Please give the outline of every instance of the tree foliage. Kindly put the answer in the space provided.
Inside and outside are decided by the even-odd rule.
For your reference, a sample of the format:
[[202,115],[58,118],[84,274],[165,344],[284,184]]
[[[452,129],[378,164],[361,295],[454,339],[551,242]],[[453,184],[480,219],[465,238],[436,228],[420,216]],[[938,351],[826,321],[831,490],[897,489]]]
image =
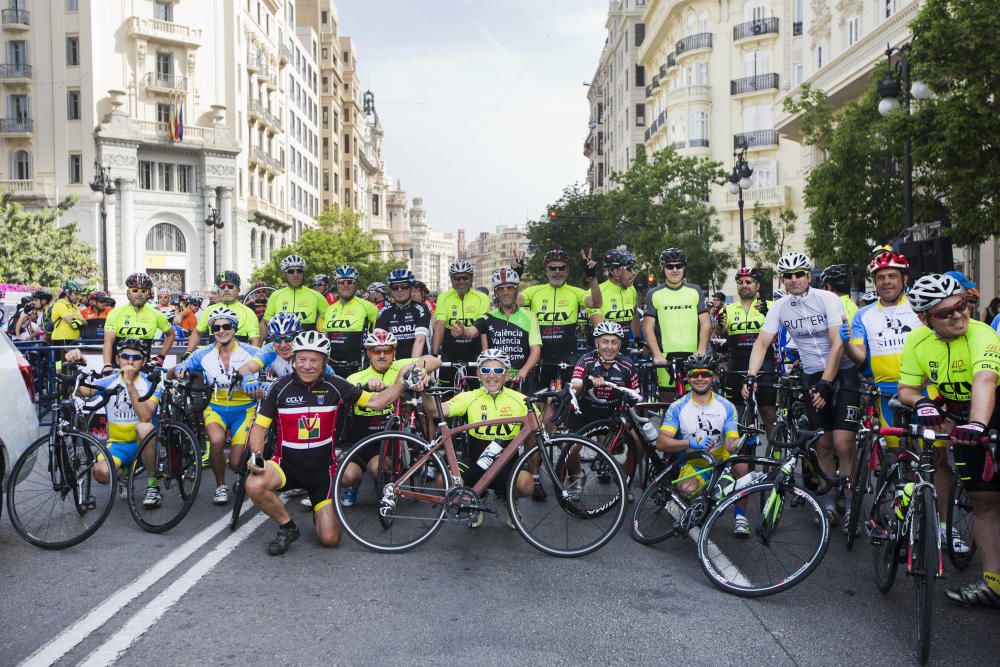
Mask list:
[[76,197],[69,197],[58,203],[56,207],[35,211],[27,211],[13,199],[13,193],[6,193],[0,199],[0,269],[0,282],[53,287],[59,287],[65,280],[74,279],[95,284],[101,283],[101,272],[94,258],[95,249],[77,238],[76,224],[59,225],[59,217],[76,203]]
[[359,226],[360,214],[355,211],[334,206],[321,213],[316,219],[317,227],[304,230],[299,240],[274,252],[267,264],[257,269],[253,274],[253,280],[261,280],[271,285],[282,285],[284,281],[279,266],[280,261],[289,255],[297,254],[307,261],[307,284],[311,286],[312,276],[321,273],[332,276],[339,265],[349,264],[358,269],[362,286],[374,281],[384,281],[388,271],[394,268],[407,265],[408,257],[381,254],[381,246],[371,235],[363,232]]
[[755,237],[756,242],[748,246],[747,253],[754,266],[772,269],[776,265],[779,258],[789,250],[787,243],[796,231],[797,214],[791,209],[782,210],[775,218],[772,214],[772,210],[755,204],[751,219],[751,223],[756,232]]

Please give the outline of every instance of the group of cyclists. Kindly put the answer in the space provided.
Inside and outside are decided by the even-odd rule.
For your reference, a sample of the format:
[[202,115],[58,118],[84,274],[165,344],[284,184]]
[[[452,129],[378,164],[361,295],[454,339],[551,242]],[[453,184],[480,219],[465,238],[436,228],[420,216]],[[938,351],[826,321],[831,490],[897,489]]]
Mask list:
[[[187,294],[182,312],[151,303],[153,280],[141,272],[126,278],[127,302],[105,313],[103,360],[107,381],[126,386],[107,410],[110,449],[115,465],[127,469],[156,412],[157,392],[148,392],[143,365],[160,365],[175,343],[175,325],[185,319],[186,349],[169,376],[199,373],[212,388],[204,415],[207,462],[216,478],[215,504],[230,503],[225,468],[238,468],[244,447],[250,446],[248,495],[279,526],[267,552],[282,555],[300,532],[277,492],[303,491],[321,544],[335,546],[341,535],[331,503],[354,504],[356,486],[377,467],[378,452],[370,451],[368,470],[352,463],[341,498],[332,498],[338,451],[383,428],[403,392],[423,390],[432,374],[454,391],[438,416],[433,401],[424,400],[425,421],[417,425],[431,437],[436,420],[464,417],[471,422],[526,414],[526,393],[567,385],[579,398],[580,413],[570,415],[566,427],[573,429],[609,414],[610,384],[639,390],[641,366],[655,370],[660,400],[668,403],[655,445],[663,454],[702,449],[719,461],[747,446],[736,421],[743,405],[753,397],[767,427],[775,422],[775,378],[793,366],[801,369],[807,394],[806,417],[811,428],[825,431],[815,447],[824,474],[831,478],[850,474],[860,416],[860,377],[868,376],[881,393],[879,416],[884,425],[894,424],[889,398],[896,393],[924,427],[951,433],[936,455],[939,512],[945,513],[951,474],[949,448],[973,505],[976,538],[984,570],[981,581],[946,592],[954,602],[1000,608],[1000,480],[986,443],[989,430],[1000,427],[1000,338],[990,326],[972,319],[968,289],[950,275],[924,274],[910,284],[909,261],[889,246],[874,248],[868,270],[876,298],[859,309],[849,298],[852,276],[846,265],[828,267],[813,285],[813,263],[800,252],[787,253],[776,264],[782,287],[773,300],[762,298],[762,272],[746,267],[736,270],[733,303],[708,302],[701,287],[686,281],[687,255],[669,247],[658,256],[664,280],[641,297],[635,286],[637,259],[629,250],[613,249],[603,257],[604,281],[592,253],[580,253],[587,286],[567,285],[571,256],[560,249],[544,253],[542,283],[521,289],[522,263],[494,271],[488,293],[476,289],[473,264],[461,258],[448,268],[452,286],[431,303],[410,270],[399,267],[361,293],[357,269],[344,265],[306,285],[306,260],[293,254],[279,262],[285,283],[255,309],[240,302],[241,277],[234,271],[221,271],[206,307]],[[471,429],[465,453],[466,485],[483,469],[476,461],[517,433]],[[80,291],[67,283],[64,306],[51,309],[68,328],[78,322]],[[828,520],[848,528],[853,508],[849,490],[839,511],[831,494],[823,500]],[[547,501],[536,473],[516,481],[517,494]],[[737,508],[733,522],[734,536],[750,535],[748,521]],[[156,508],[161,496],[151,480],[143,505]],[[686,483],[690,493],[706,482],[695,467]],[[945,535],[940,538],[957,550],[968,549],[958,534]],[[150,359],[151,343],[162,335],[160,356]],[[263,459],[269,429],[275,442],[270,458]],[[581,347],[580,330],[591,339]],[[748,471],[737,465],[736,478]]]

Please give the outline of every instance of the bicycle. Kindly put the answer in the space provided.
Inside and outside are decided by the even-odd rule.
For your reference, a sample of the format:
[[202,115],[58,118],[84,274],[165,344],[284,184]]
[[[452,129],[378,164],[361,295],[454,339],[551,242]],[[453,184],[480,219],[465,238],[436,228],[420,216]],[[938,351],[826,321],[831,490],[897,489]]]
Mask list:
[[[971,564],[977,550],[974,530],[972,505],[959,474],[953,466],[948,508],[946,515],[946,547],[950,561],[956,569],[963,570]],[[956,551],[954,537],[958,535],[968,548],[965,553]]]
[[848,520],[847,549],[851,550],[858,534],[863,507],[864,498],[878,487],[878,479],[882,471],[883,463],[882,445],[884,436],[894,433],[889,428],[881,429],[876,411],[877,401],[886,396],[869,379],[863,378],[859,390],[847,389],[858,394],[862,402],[861,408],[862,416],[856,435],[856,450],[848,485],[852,495],[852,511]]
[[[569,558],[589,554],[607,544],[619,530],[625,515],[625,478],[615,460],[590,440],[567,434],[548,435],[536,411],[536,405],[551,398],[560,402],[570,399],[566,390],[541,391],[525,398],[529,410],[525,416],[484,420],[452,428],[441,420],[438,425],[441,434],[429,442],[414,434],[399,431],[375,434],[359,441],[339,462],[334,488],[335,508],[341,526],[356,542],[376,552],[397,553],[412,549],[430,538],[446,522],[470,525],[480,512],[497,513],[482,501],[494,478],[517,456],[506,492],[509,517],[515,529],[531,546],[550,555]],[[492,428],[509,432],[518,424],[521,431],[505,445],[473,487],[464,486],[452,436],[475,429]],[[373,485],[361,484],[355,504],[346,507],[340,502],[344,473],[351,462],[366,470],[363,452],[370,443],[378,443],[380,452],[393,447],[403,455],[381,467],[386,477]],[[551,501],[522,503],[515,490],[519,472],[529,472],[531,463],[540,459],[541,480]],[[611,477],[603,483],[588,472],[598,463]],[[431,389],[431,394],[441,415],[441,389]]]

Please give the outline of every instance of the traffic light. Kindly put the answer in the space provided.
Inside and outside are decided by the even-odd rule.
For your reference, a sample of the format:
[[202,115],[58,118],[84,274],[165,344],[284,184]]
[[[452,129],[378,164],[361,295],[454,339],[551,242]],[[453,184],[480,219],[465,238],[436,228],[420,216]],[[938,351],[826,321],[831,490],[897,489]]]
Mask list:
[[556,209],[552,209],[548,211],[548,215],[550,219],[554,219],[558,217],[558,212]]
[[647,277],[647,283],[649,286],[653,286],[656,282],[654,275],[650,274]]

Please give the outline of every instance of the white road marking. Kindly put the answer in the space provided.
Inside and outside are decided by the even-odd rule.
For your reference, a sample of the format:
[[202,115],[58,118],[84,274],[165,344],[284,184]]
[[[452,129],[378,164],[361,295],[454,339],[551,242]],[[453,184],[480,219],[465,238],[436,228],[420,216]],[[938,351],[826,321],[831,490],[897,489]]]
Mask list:
[[83,667],[95,667],[113,664],[130,646],[153,626],[162,616],[169,609],[204,576],[241,543],[258,527],[269,518],[264,514],[258,513],[235,532],[223,541],[182,575],[176,578],[175,582],[135,614],[122,628],[88,656],[83,663]]
[[[747,580],[739,568],[734,565],[718,548],[712,540],[706,540],[707,544],[707,549],[712,560],[719,563],[720,569],[730,572],[735,572],[734,576],[728,577],[736,586],[746,587],[750,586],[749,580]],[[678,504],[671,500],[665,507],[675,520],[679,519],[681,509]],[[696,545],[700,539],[701,533],[701,526],[694,526],[688,531]]]
[[[19,667],[38,667],[51,665],[102,627],[122,609],[202,547],[228,525],[231,513],[226,512],[224,516],[204,529],[151,567],[130,584],[113,595],[103,603],[41,647],[21,663]],[[244,515],[253,505],[248,503],[243,511]]]

